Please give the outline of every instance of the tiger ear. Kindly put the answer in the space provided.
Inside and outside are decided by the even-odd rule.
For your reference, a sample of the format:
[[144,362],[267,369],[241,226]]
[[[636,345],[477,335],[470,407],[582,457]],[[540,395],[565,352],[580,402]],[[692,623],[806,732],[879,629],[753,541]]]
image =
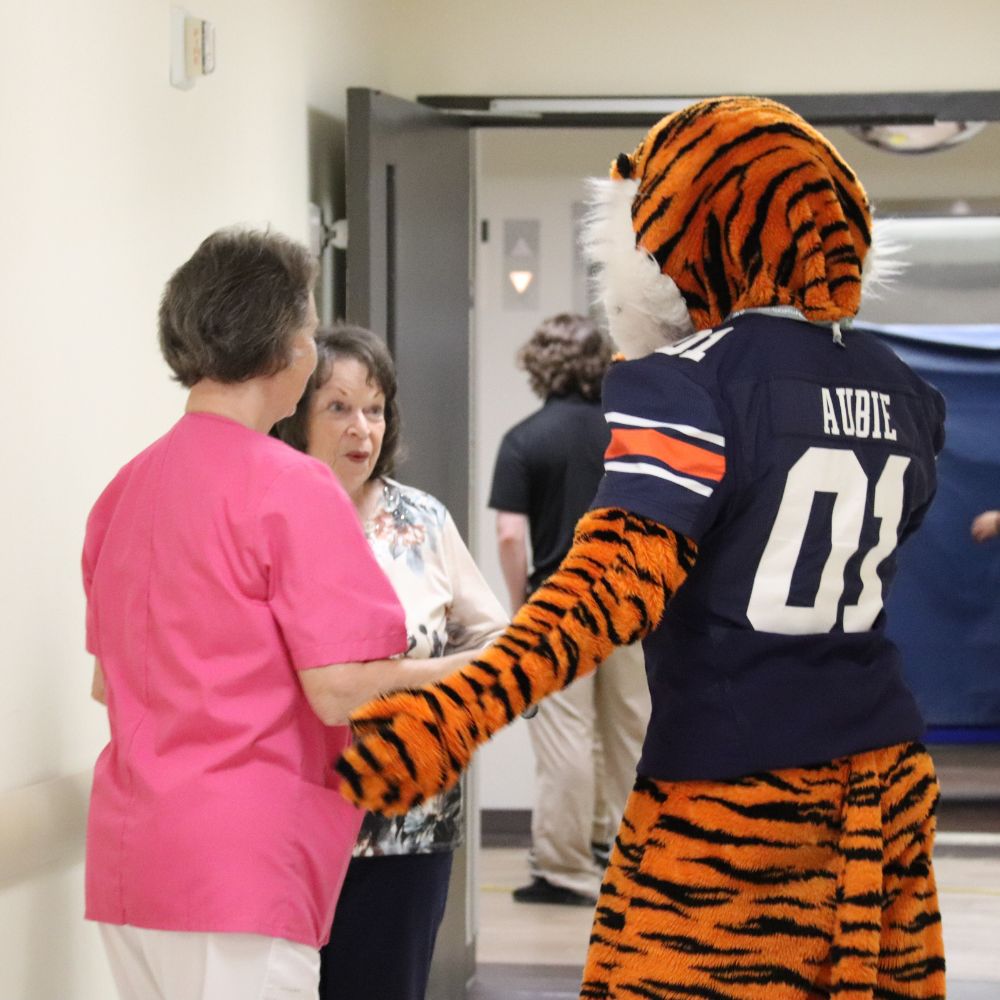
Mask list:
[[619,153],[612,165],[612,176],[624,180],[628,180],[632,178],[634,170],[634,165],[631,157],[625,152]]
[[656,262],[645,249],[637,246],[631,215],[631,206],[638,188],[638,181],[593,179],[588,182],[588,209],[584,217],[581,233],[581,247],[588,262],[596,268],[595,289],[598,301],[606,311],[610,336],[627,359],[640,357],[691,334],[694,329],[686,304],[675,282],[661,272]]

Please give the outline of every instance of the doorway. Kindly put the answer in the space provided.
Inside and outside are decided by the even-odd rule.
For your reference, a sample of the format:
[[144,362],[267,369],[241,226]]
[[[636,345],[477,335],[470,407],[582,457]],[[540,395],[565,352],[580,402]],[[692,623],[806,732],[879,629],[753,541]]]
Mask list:
[[[403,402],[412,456],[399,475],[439,496],[465,524],[467,543],[499,597],[505,593],[495,552],[492,514],[486,507],[494,456],[503,432],[539,405],[514,363],[515,352],[542,318],[562,310],[587,308],[574,241],[583,177],[603,175],[616,152],[633,148],[655,116],[620,127],[580,119],[554,127],[526,126],[522,118],[485,122],[474,113],[451,115],[366,91],[368,123],[362,127],[349,119],[349,183],[348,318],[390,334],[400,367],[401,390],[412,389]],[[883,214],[918,214],[963,209],[1000,217],[1000,125],[994,123],[972,142],[941,153],[908,158],[872,149],[838,126],[829,135],[860,174]],[[479,806],[523,827],[530,809],[533,762],[524,722],[517,722],[479,752],[473,781],[479,785]],[[454,1000],[465,995],[462,977],[474,968],[478,922],[475,893],[477,815],[469,814],[467,853],[456,866],[465,880],[454,882],[448,920],[439,942],[436,967],[465,970],[442,980],[435,998]],[[510,245],[505,239],[506,223],[535,223],[516,232],[536,235],[531,295],[519,300],[510,296]],[[448,427],[447,463],[423,460],[423,443],[412,439],[411,409],[418,413],[431,443],[439,445],[438,429]],[[419,234],[448,222],[448,244],[431,253]],[[449,180],[451,168],[464,161],[467,180]],[[409,162],[408,144],[423,147],[426,157]],[[443,358],[452,366],[445,376],[435,363]],[[993,101],[992,118],[1000,118],[1000,102]],[[424,221],[411,225],[410,212]],[[432,350],[421,349],[434,336]]]

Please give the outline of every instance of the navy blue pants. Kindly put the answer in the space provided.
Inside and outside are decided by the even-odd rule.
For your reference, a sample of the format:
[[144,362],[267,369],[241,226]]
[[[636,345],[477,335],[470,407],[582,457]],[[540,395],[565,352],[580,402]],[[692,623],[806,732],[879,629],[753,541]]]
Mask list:
[[451,852],[351,859],[337,906],[329,943],[321,949],[320,1000],[424,1000],[436,935],[443,918],[453,857]]

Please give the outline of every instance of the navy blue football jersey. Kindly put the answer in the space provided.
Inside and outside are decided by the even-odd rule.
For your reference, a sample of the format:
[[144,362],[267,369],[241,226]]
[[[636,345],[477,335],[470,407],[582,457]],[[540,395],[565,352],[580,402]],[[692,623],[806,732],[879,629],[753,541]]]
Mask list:
[[897,547],[920,523],[936,489],[935,458],[943,443],[943,398],[869,333],[847,330],[838,345],[828,328],[776,310],[750,311],[638,360],[613,365],[604,385],[604,407],[611,434],[603,479],[592,507],[616,507],[638,513],[689,537],[699,544],[697,563],[644,646],[654,708],[638,772],[657,779],[726,779],[763,770],[802,766],[921,737],[924,722],[901,676],[898,651],[884,635],[884,602],[895,572]]

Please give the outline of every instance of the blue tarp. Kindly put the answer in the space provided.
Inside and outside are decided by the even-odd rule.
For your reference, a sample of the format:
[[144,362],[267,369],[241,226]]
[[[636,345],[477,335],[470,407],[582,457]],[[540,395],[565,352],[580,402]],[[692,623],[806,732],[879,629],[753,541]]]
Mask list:
[[970,523],[981,510],[1000,509],[1000,327],[976,330],[972,337],[965,328],[943,327],[879,328],[875,330],[902,359],[943,393],[947,403],[946,444],[938,462],[939,485],[936,500],[921,529],[900,551],[898,576],[887,603],[888,633],[902,651],[906,674],[930,727],[980,728],[983,738],[996,740],[1000,725],[1000,538],[978,545],[970,537]]

